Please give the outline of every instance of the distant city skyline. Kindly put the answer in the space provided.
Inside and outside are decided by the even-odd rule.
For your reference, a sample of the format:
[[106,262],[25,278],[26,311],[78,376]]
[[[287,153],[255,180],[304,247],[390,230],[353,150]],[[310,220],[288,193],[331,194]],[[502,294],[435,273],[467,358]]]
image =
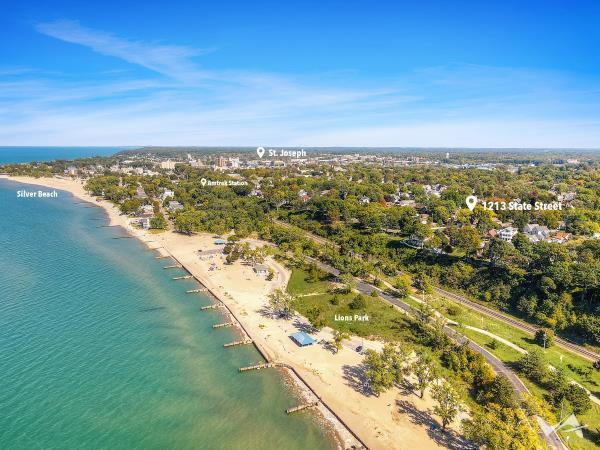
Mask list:
[[322,2],[294,4],[229,2],[224,4],[130,2],[126,5],[111,1],[95,7],[65,0],[51,4],[28,1],[7,5],[0,20],[5,38],[0,43],[0,145],[195,146],[518,148],[600,148],[600,61],[594,56],[600,43],[600,5],[594,2],[460,2],[386,2],[371,6],[355,2]]

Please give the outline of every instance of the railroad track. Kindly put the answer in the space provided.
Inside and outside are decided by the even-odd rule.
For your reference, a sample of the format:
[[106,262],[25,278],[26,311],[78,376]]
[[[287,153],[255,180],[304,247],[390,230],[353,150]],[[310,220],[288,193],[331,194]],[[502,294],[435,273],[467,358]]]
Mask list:
[[[440,295],[447,297],[476,311],[491,317],[495,318],[511,325],[521,330],[534,335],[539,328],[521,321],[508,315],[467,299],[459,295],[438,287],[433,287],[433,290]],[[595,361],[600,359],[600,355],[581,346],[559,337],[555,336],[554,340],[555,344],[589,360]]]
[[[470,300],[462,296],[438,287],[433,287],[434,291],[439,294],[462,304],[471,309],[509,324],[521,330],[534,335],[539,328],[533,325],[525,323],[513,317]],[[580,356],[591,361],[595,361],[600,360],[600,355],[579,345],[562,338],[555,336],[554,340],[555,344]],[[309,238],[321,245],[331,245],[335,248],[339,249],[339,245],[330,240],[316,235],[291,224],[275,219],[274,223],[290,229],[296,229],[301,231]]]
[[[448,325],[444,325],[443,332],[457,343],[461,344],[465,344],[474,351],[481,354],[493,368],[497,374],[501,374],[505,376],[511,385],[515,393],[521,398],[530,392],[526,386],[513,370],[512,370],[503,362],[491,353],[473,341],[459,333]],[[356,289],[363,294],[368,295],[374,289],[378,291],[380,296],[386,301],[413,315],[418,315],[418,311],[412,306],[391,295],[383,290],[369,283],[356,278]],[[540,434],[540,437],[546,442],[548,450],[568,450],[568,448],[562,441],[559,435],[554,431],[549,434]],[[311,257],[305,256],[306,259],[316,264],[320,268],[338,277],[340,271],[331,266]],[[535,416],[540,424],[544,424],[546,429],[551,428],[542,417]]]

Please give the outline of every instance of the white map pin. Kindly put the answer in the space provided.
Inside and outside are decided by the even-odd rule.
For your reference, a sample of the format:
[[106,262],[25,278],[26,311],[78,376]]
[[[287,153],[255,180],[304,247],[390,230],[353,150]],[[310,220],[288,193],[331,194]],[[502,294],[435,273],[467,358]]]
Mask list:
[[200,181],[201,185],[204,186],[206,185],[207,181],[205,178],[202,178]]
[[468,208],[469,208],[472,212],[477,202],[477,197],[473,195],[469,195],[471,196],[466,197],[466,203]]
[[262,147],[258,147],[256,151],[260,159],[261,158],[262,158],[265,152],[265,149]]

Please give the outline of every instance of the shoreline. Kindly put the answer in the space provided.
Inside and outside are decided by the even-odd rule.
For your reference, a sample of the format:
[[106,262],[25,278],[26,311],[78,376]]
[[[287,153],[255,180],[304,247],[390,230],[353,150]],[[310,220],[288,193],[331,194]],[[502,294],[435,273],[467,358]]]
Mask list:
[[[167,256],[182,266],[185,271],[192,276],[195,281],[208,291],[204,292],[210,299],[223,305],[230,317],[235,321],[238,331],[252,341],[252,345],[264,361],[268,363],[276,363],[266,350],[261,347],[220,294],[212,289],[209,281],[195,274],[168,249],[164,247],[152,247],[153,240],[144,239],[148,235],[139,233],[127,223],[127,217],[123,216],[113,204],[105,200],[97,200],[83,190],[83,185],[78,184],[81,188],[81,193],[66,186],[60,188],[43,183],[49,179],[39,179],[27,177],[12,177],[0,174],[0,178],[26,185],[47,187],[64,191],[74,197],[101,209],[108,219],[110,226],[119,226],[128,234],[134,237],[152,251],[157,252],[161,256]],[[290,380],[293,385],[294,395],[301,401],[319,401],[319,405],[310,413],[315,414],[335,443],[337,448],[368,448],[364,443],[320,397],[292,366],[284,364],[277,367],[284,378]],[[58,180],[62,180],[77,184],[77,181],[59,178],[52,178]],[[357,442],[348,442],[353,440]]]
[[[348,448],[348,439],[343,439],[342,434],[349,433],[357,442],[349,445],[354,445],[359,444],[360,448],[369,449],[366,445],[321,398],[318,394],[302,377],[292,366],[285,364],[281,364],[276,368],[284,370],[284,375],[291,379],[298,391],[297,396],[304,401],[313,401],[316,399],[319,403],[317,410],[320,416],[327,424],[335,438],[337,446],[343,445],[343,448]],[[221,303],[226,310],[228,315],[234,320],[239,331],[249,339],[252,340],[252,345],[266,363],[277,363],[257,342],[241,321],[223,299],[208,286],[206,280],[202,280],[193,273],[167,249],[160,247],[166,253],[193,277],[193,279],[207,290],[208,297]],[[158,251],[158,249],[154,249],[148,246],[151,250]]]
[[[268,362],[277,362],[285,379],[291,379],[303,399],[319,400],[319,406],[311,411],[331,436],[339,448],[402,449],[418,448],[424,450],[446,448],[427,423],[414,419],[421,414],[430,414],[434,404],[428,394],[422,399],[409,392],[388,391],[377,397],[363,394],[355,385],[359,381],[352,372],[360,368],[363,357],[355,351],[357,337],[334,355],[320,344],[299,348],[289,339],[289,335],[308,323],[306,319],[298,315],[289,321],[274,319],[263,313],[268,294],[276,288],[286,288],[290,271],[270,257],[268,263],[277,272],[274,281],[266,281],[255,274],[250,267],[241,264],[225,265],[212,236],[206,233],[189,236],[167,231],[155,234],[134,228],[129,223],[129,218],[121,214],[117,207],[107,200],[99,200],[85,192],[81,181],[62,177],[40,178],[0,175],[0,179],[64,191],[77,198],[103,209],[111,226],[117,225],[160,255],[173,258],[200,284],[207,289],[207,295],[222,304],[241,332],[250,338],[259,354]],[[332,330],[326,328],[311,334],[319,342],[331,342]],[[383,342],[362,339],[363,346],[377,350],[382,348]],[[254,239],[247,239],[251,245],[263,245],[268,243]],[[216,270],[209,268],[210,264],[218,266]]]

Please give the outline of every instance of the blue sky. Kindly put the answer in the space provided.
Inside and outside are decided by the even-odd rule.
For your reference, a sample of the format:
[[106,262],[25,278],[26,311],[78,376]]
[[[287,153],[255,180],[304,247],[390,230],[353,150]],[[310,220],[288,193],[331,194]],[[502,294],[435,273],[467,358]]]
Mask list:
[[294,146],[557,147],[600,148],[600,3],[596,2],[510,1],[321,2],[103,2],[97,6],[82,1],[18,2],[4,6],[0,21],[3,37],[0,41],[0,145],[247,145]]

